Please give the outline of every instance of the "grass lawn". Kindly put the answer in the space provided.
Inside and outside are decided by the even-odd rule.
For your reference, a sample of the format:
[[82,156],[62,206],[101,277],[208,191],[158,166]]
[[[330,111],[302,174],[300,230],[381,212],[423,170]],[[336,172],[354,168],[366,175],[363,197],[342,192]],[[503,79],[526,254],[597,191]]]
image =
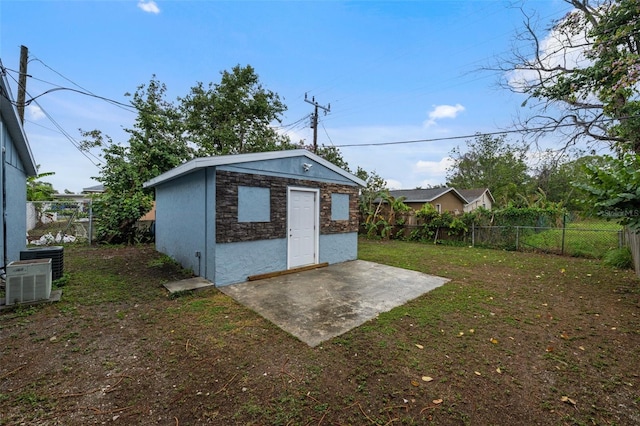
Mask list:
[[533,249],[556,253],[561,253],[564,246],[564,254],[572,256],[600,259],[609,251],[620,247],[622,227],[615,222],[596,219],[586,219],[567,223],[565,230],[559,229],[551,229],[534,233],[529,230],[525,230],[526,235],[519,240],[522,249]]
[[449,278],[451,282],[312,349],[215,289],[169,298],[161,283],[185,277],[179,267],[149,246],[123,247],[65,246],[65,270],[67,278],[61,303],[20,308],[0,315],[0,424],[75,425],[97,424],[164,425],[236,424],[260,425],[640,425],[640,285],[633,272],[610,269],[594,259],[415,243],[360,240],[359,258]]

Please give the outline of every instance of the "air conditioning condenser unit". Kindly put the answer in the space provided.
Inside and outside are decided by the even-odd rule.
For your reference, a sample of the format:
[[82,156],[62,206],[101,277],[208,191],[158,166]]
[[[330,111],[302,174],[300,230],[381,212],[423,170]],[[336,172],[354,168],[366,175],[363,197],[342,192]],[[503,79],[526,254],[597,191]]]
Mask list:
[[52,280],[51,259],[39,259],[15,261],[8,264],[6,268],[6,284],[5,293],[6,305],[12,305],[16,303],[23,303],[49,299],[51,294],[51,284]]

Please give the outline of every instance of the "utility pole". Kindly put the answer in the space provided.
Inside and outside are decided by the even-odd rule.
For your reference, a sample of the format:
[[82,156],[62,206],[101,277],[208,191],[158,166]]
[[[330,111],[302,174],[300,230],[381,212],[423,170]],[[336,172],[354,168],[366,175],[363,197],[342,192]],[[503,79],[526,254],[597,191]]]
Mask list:
[[326,107],[318,104],[315,100],[315,96],[310,100],[308,100],[306,92],[304,101],[314,106],[314,112],[312,118],[312,122],[311,126],[314,130],[313,145],[313,152],[315,153],[317,150],[317,138],[318,116],[318,109],[323,109],[325,117],[330,110],[330,103]]
[[22,44],[21,49],[19,68],[19,80],[17,98],[17,106],[18,114],[22,124],[24,124],[24,114],[26,94],[27,63],[28,61],[28,48]]

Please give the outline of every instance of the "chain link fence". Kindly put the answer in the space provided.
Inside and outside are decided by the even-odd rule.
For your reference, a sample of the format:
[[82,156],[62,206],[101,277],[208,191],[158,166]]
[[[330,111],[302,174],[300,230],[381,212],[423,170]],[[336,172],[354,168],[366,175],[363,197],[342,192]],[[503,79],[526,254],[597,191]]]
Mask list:
[[27,202],[27,245],[48,245],[73,242],[84,243],[92,243],[94,234],[92,207],[92,200],[83,200]]
[[580,257],[597,258],[602,258],[607,251],[626,246],[624,229],[603,229],[575,226],[557,228],[551,227],[503,226],[473,226],[469,231],[466,237],[470,245],[511,250],[528,251],[535,251]]
[[[430,242],[436,244],[447,244],[473,246],[507,250],[542,252],[554,254],[601,259],[609,250],[627,247],[627,236],[622,227],[612,222],[590,221],[563,222],[555,226],[480,226],[473,224],[466,230],[411,224],[395,225],[384,229],[384,233],[378,228],[376,235],[386,238]],[[366,234],[367,230],[363,228],[362,233]]]

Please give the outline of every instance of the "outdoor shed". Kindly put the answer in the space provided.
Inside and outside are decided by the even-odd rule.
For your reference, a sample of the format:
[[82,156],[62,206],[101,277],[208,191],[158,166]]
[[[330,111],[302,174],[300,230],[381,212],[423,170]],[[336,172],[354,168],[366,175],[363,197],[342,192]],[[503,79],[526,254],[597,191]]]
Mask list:
[[246,281],[248,277],[322,263],[332,264],[357,259],[358,205],[359,189],[365,182],[311,152],[302,149],[269,152],[196,158],[145,183],[144,187],[154,187],[156,192],[156,221],[155,225],[156,249],[170,256],[186,268],[220,286]]
[[0,268],[4,268],[9,262],[19,260],[20,256],[20,251],[25,249],[27,225],[26,216],[26,202],[27,178],[37,174],[37,168],[20,118],[16,109],[6,76],[2,73],[0,77],[0,226]]

